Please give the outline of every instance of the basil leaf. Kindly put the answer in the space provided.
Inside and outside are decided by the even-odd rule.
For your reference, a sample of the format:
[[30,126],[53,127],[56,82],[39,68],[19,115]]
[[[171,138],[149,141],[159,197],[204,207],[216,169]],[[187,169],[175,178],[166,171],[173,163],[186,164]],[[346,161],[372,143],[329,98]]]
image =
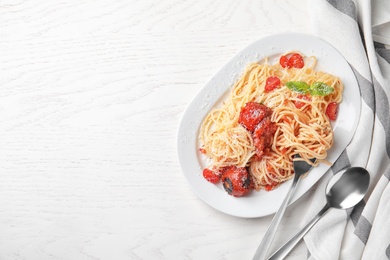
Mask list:
[[325,96],[333,92],[334,90],[333,88],[326,84],[322,82],[314,82],[310,87],[310,94],[313,96]]
[[298,81],[291,81],[284,84],[291,90],[295,92],[302,93],[300,94],[305,94],[309,92],[310,91],[310,87],[306,82]]

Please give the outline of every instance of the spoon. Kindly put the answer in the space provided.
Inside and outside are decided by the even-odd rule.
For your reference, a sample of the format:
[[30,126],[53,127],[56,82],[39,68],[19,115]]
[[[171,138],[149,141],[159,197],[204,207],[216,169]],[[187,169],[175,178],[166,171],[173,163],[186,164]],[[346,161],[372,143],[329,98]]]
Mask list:
[[368,171],[360,167],[350,167],[339,172],[332,177],[328,183],[326,189],[326,197],[327,203],[313,219],[309,222],[288,241],[273,254],[268,260],[283,259],[296,245],[314,225],[330,208],[343,209],[351,208],[361,201],[368,189],[370,178]]
[[[267,254],[269,248],[273,240],[280,222],[286,209],[290,202],[294,194],[299,181],[301,177],[307,173],[313,166],[309,164],[303,160],[298,160],[302,157],[297,153],[294,157],[293,165],[294,171],[294,177],[293,182],[284,200],[279,209],[273,218],[253,258],[253,260],[258,260],[256,259],[264,260]],[[316,160],[315,158],[310,160],[314,163]]]

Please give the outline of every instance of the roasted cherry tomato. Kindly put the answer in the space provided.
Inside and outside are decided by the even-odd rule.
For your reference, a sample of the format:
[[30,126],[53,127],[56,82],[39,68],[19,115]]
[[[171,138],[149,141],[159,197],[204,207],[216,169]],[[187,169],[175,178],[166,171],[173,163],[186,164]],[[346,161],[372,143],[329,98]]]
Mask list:
[[272,144],[273,138],[274,135],[277,129],[277,127],[275,123],[271,121],[270,117],[266,117],[259,123],[255,130],[253,134],[253,138],[257,159],[259,160],[268,152]]
[[271,115],[272,114],[272,110],[266,106],[262,104],[255,102],[249,102],[241,109],[238,122],[248,130],[248,131],[253,132],[256,126],[266,117]]
[[279,61],[280,65],[284,68],[301,68],[304,66],[304,62],[303,58],[300,54],[296,53],[292,53],[287,55],[282,55]]
[[[303,107],[303,106],[307,104],[307,103],[301,101],[295,100],[294,103],[295,107],[299,109]],[[297,98],[302,100],[311,101],[311,99],[309,95],[306,95],[301,94],[297,95]]]
[[329,103],[326,109],[326,114],[330,120],[336,120],[338,112],[338,103],[334,102],[330,102],[332,103]]
[[289,61],[288,57],[284,55],[283,54],[280,58],[279,62],[282,67],[284,68],[288,68],[289,64],[288,66],[288,61]]
[[222,178],[223,186],[227,193],[232,196],[239,197],[243,196],[247,194],[251,191],[253,186],[252,183],[250,175],[245,167],[238,167],[232,166],[225,170],[223,174],[222,173]]
[[270,92],[279,87],[281,83],[279,78],[275,76],[271,76],[267,78],[265,88],[265,92]]
[[300,54],[296,53],[293,53],[289,58],[288,62],[288,66],[291,68],[303,68],[304,64],[304,62],[303,58]]
[[221,178],[221,176],[218,171],[214,171],[210,169],[206,168],[203,171],[203,177],[208,181],[215,184],[218,183]]

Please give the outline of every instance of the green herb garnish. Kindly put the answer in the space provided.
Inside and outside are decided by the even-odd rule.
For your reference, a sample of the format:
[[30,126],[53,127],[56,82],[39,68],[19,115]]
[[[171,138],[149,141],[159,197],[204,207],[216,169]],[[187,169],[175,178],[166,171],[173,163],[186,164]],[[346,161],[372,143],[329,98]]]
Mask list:
[[313,96],[325,96],[333,92],[334,90],[333,88],[326,84],[322,82],[315,82],[311,85],[310,90],[310,94]]
[[309,85],[305,82],[299,81],[291,81],[284,84],[291,90],[295,92],[297,92],[301,94],[309,94],[313,96],[325,96],[333,92],[334,90],[333,88],[326,84],[322,82],[315,82],[311,85]]
[[302,93],[300,94],[305,94],[309,92],[310,91],[310,87],[306,82],[298,81],[290,81],[285,84],[289,89],[295,92]]

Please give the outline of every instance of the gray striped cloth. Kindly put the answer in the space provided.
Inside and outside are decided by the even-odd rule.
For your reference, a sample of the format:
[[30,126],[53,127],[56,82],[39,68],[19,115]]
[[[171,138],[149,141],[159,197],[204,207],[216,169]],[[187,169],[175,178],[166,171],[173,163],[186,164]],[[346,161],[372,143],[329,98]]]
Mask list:
[[[313,34],[327,41],[342,53],[351,66],[356,76],[360,88],[362,108],[360,121],[352,141],[330,170],[334,173],[348,166],[363,166],[370,172],[371,180],[369,192],[362,202],[352,209],[346,210],[331,209],[314,227],[304,238],[308,251],[308,259],[344,260],[365,259],[373,260],[390,259],[390,111],[389,107],[390,87],[390,0],[308,0],[308,8]],[[301,222],[302,226],[310,220],[325,204],[325,187],[332,174],[326,174],[319,182],[310,203],[307,213]]]

